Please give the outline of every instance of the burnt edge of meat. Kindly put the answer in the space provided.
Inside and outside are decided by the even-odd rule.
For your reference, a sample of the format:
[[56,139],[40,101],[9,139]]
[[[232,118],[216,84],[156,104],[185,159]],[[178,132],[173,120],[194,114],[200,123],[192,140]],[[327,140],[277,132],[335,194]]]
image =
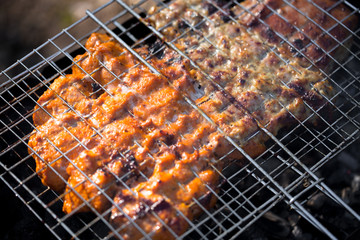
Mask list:
[[142,217],[143,217],[151,211],[157,212],[169,210],[171,209],[171,205],[164,199],[158,200],[160,201],[153,202],[147,199],[140,199],[139,203],[139,207],[136,210],[137,215],[141,218]]
[[302,50],[305,46],[304,45],[304,41],[300,39],[295,39],[292,43],[294,47],[292,47],[290,48],[292,53],[297,53],[297,52]]
[[123,167],[126,171],[130,171],[137,170],[138,166],[138,164],[135,157],[133,153],[127,153],[123,159]]
[[202,3],[202,7],[207,10],[209,15],[211,15],[218,11],[218,7],[221,8],[228,3],[229,3],[229,1],[221,0],[213,0],[212,3],[211,3],[207,1]]
[[164,57],[165,49],[164,45],[166,44],[159,39],[157,39],[154,43],[150,45],[148,49],[150,54],[158,58],[158,59],[162,59]]
[[160,130],[160,134],[162,135],[163,141],[167,146],[174,145],[177,141],[174,134],[171,134],[163,130]]
[[293,89],[294,90],[301,96],[303,100],[307,103],[315,110],[316,110],[324,106],[327,102],[323,97],[316,92],[312,90],[308,91],[307,92],[301,84],[294,82],[288,84],[289,88]]
[[[141,198],[138,200],[134,197],[136,196],[129,195],[125,195],[120,191],[116,194],[116,198],[120,200],[117,204],[117,206],[121,207],[121,205],[132,202],[134,202],[138,201],[138,206],[135,210],[135,214],[138,218],[142,218],[152,211],[156,213],[157,212],[170,210],[172,208],[170,203],[168,202],[164,199],[158,200],[160,201],[153,202],[150,200]],[[120,217],[124,217],[123,213],[120,212],[113,216],[112,215],[112,219],[115,219]]]
[[309,91],[304,94],[303,98],[312,108],[316,110],[321,108],[322,107],[326,104],[327,104],[327,101],[317,93],[313,91]]
[[288,84],[288,87],[296,91],[300,96],[304,96],[305,92],[305,91],[304,87],[300,84],[295,82],[292,82]]
[[121,167],[122,172],[127,173],[125,177],[122,177],[122,181],[128,181],[128,180],[133,178],[137,179],[139,176],[138,168],[138,164],[135,157],[133,153],[128,153],[124,155],[126,156],[121,155],[116,149],[110,156],[110,160],[113,161],[120,161],[122,165],[122,169]]
[[189,26],[185,21],[181,20],[180,20],[178,24],[178,26],[180,30],[183,30]]
[[265,31],[264,29],[261,33],[261,36],[265,38],[269,43],[273,43],[274,44],[278,42],[279,40],[279,38],[275,32],[271,28],[267,27],[266,26]]
[[134,156],[134,154],[130,152],[130,153],[125,154],[125,156],[122,156],[119,152],[115,150],[111,155],[110,158],[110,160],[119,160],[121,161],[123,165],[123,169],[126,171],[130,171],[135,170],[138,168],[138,163],[137,165],[136,159]]
[[152,210],[156,212],[157,212],[171,208],[171,206],[166,200],[162,199],[161,200],[154,203],[151,207]]
[[236,17],[235,16],[234,12],[230,9],[226,8],[228,9],[224,9],[224,11],[219,14],[222,21],[225,23],[229,22],[231,19],[232,18]]
[[204,2],[202,5],[202,7],[208,11],[208,15],[212,15],[213,13],[217,12],[218,9],[212,4],[208,2]]
[[92,93],[91,96],[94,96],[92,97],[97,98],[104,93],[104,89],[103,88],[100,84],[96,82],[92,82],[91,85],[92,89]]
[[135,200],[134,196],[130,195],[125,195],[120,191],[119,191],[116,196],[116,197],[120,199],[120,202],[117,204],[120,205],[124,203],[134,202],[136,199]]

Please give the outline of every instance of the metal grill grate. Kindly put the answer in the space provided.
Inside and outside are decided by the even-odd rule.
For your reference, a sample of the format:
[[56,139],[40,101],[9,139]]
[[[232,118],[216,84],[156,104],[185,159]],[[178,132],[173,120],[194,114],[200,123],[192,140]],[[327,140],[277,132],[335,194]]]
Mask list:
[[[329,180],[319,175],[338,154],[357,143],[360,136],[359,88],[360,64],[360,46],[359,27],[351,31],[340,20],[332,19],[351,33],[342,43],[330,34],[332,29],[320,29],[337,41],[337,46],[325,54],[335,62],[331,72],[321,71],[337,89],[335,96],[327,100],[333,111],[333,121],[326,119],[320,109],[312,112],[312,116],[319,116],[321,128],[314,128],[309,126],[310,117],[298,123],[295,127],[275,136],[264,126],[259,130],[270,137],[266,151],[256,158],[252,158],[231,137],[225,137],[234,147],[232,151],[240,151],[248,161],[247,165],[239,167],[233,164],[220,171],[213,165],[209,166],[221,175],[222,180],[219,194],[209,186],[206,187],[218,198],[216,208],[208,210],[201,206],[200,199],[194,199],[194,203],[203,208],[204,213],[194,221],[187,220],[190,228],[180,237],[173,232],[174,236],[189,239],[235,239],[245,232],[271,210],[279,206],[299,215],[322,233],[333,240],[344,236],[335,231],[307,207],[307,203],[318,193],[322,193],[335,205],[350,214],[356,224],[347,230],[345,237],[360,226],[359,208],[351,207],[325,183]],[[87,11],[87,16],[69,27],[2,72],[0,76],[0,115],[0,135],[1,178],[58,239],[71,238],[104,238],[121,237],[109,222],[108,218],[111,208],[102,213],[98,212],[86,201],[82,204],[90,207],[93,213],[65,214],[61,210],[63,196],[42,185],[35,170],[35,163],[32,157],[39,154],[35,151],[28,152],[28,141],[32,131],[39,131],[33,124],[32,116],[38,99],[56,78],[71,73],[71,67],[78,64],[72,58],[87,51],[84,45],[86,40],[92,32],[104,32],[110,35],[136,57],[142,63],[156,73],[161,74],[156,68],[134,50],[141,45],[154,43],[158,39],[164,39],[163,31],[168,25],[158,30],[142,23],[150,6],[157,5],[161,11],[170,7],[173,1],[147,0],[134,1],[130,6],[119,0],[108,3],[93,12]],[[165,45],[191,61],[194,67],[208,76],[188,55],[177,47],[177,40],[187,34],[200,34],[196,27],[212,20],[206,16],[201,16],[201,20],[195,26],[182,19],[188,27],[175,40],[167,41]],[[205,0],[217,11],[221,11],[232,21],[236,22],[236,16],[230,16],[226,9],[235,6],[242,7],[241,1],[230,1],[222,7],[218,6],[215,1]],[[342,48],[349,55],[344,60],[338,61],[330,54],[337,48]],[[359,9],[347,1],[339,1],[327,11],[341,4],[345,4],[351,11],[351,15],[359,15]],[[193,108],[197,109],[207,121],[213,122],[192,100],[184,96],[187,103]],[[152,238],[130,218],[128,224],[135,225],[146,239]],[[284,0],[284,4],[291,6],[299,13],[306,15],[289,0]],[[283,42],[295,48],[281,33],[275,33]],[[209,36],[201,36],[203,40],[214,46]],[[270,49],[283,61],[287,63],[274,49]],[[346,43],[352,37],[353,43],[350,48]],[[123,184],[126,175],[116,180]],[[77,112],[68,103],[69,111]],[[316,6],[331,17],[327,12],[311,1]],[[271,14],[279,14],[270,7]],[[225,135],[224,131],[218,127],[218,131]],[[251,10],[243,9],[248,13],[253,14]],[[309,42],[319,47],[315,41]],[[303,54],[298,50],[293,54]],[[99,187],[99,191],[105,194],[103,189]],[[209,82],[215,83],[209,76]],[[219,161],[227,156],[220,156]],[[120,230],[127,227],[121,225]],[[67,159],[66,153],[61,153]]]

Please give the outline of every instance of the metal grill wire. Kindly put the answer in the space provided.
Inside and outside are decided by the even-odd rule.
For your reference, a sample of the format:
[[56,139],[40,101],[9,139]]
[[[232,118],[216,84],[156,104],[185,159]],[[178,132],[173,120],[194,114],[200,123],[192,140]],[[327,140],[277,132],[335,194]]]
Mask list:
[[[221,175],[228,187],[219,193],[214,192],[210,186],[206,186],[218,199],[217,208],[207,211],[200,203],[201,198],[192,200],[205,211],[201,218],[193,222],[182,215],[189,223],[189,230],[181,236],[174,237],[199,237],[204,239],[219,238],[235,238],[277,204],[284,202],[330,238],[337,238],[317,220],[304,206],[308,199],[318,192],[322,192],[333,201],[346,209],[359,222],[360,216],[335,194],[315,173],[339,153],[359,138],[359,62],[359,28],[354,31],[347,29],[354,40],[353,49],[346,48],[345,41],[339,42],[330,33],[331,29],[321,29],[349,53],[349,57],[342,64],[333,58],[330,51],[326,53],[337,65],[331,73],[322,72],[337,89],[336,95],[328,101],[333,107],[337,117],[332,123],[322,117],[321,110],[313,110],[313,114],[320,118],[325,127],[319,130],[308,127],[308,119],[301,121],[292,129],[285,134],[274,136],[263,126],[260,131],[270,136],[267,150],[255,159],[251,158],[233,139],[226,137],[234,146],[233,151],[240,151],[248,159],[248,164],[236,170],[231,166],[221,172],[214,166],[210,166]],[[161,73],[132,49],[155,38],[163,38],[161,31],[167,27],[157,30],[148,26],[145,36],[138,36],[137,29],[142,28],[141,17],[149,5],[158,5],[167,9],[172,2],[168,2],[144,0],[128,5],[119,0],[110,2],[93,12],[87,12],[87,16],[63,31],[12,66],[1,73],[1,139],[1,179],[13,190],[38,218],[42,219],[49,230],[59,238],[81,238],[88,234],[99,238],[122,237],[116,233],[127,225],[116,229],[108,223],[107,215],[112,209],[99,214],[85,199],[83,204],[88,206],[94,215],[90,217],[77,217],[78,209],[67,215],[61,214],[62,196],[45,187],[39,188],[40,182],[37,176],[32,156],[39,154],[33,150],[27,153],[27,142],[32,131],[40,131],[33,124],[31,118],[36,101],[57,77],[66,75],[70,70],[72,65],[80,66],[72,60],[74,56],[87,50],[83,44],[92,32],[105,32],[112,36],[137,57],[140,63],[145,64],[156,73]],[[176,47],[176,41],[187,33],[196,34],[216,48],[209,36],[204,36],[191,24],[187,23],[188,28],[178,38],[166,43],[167,47],[174,49],[180,55],[189,59],[194,67],[205,74],[210,82],[216,84],[206,72]],[[218,6],[215,2],[208,0],[211,5],[228,16],[233,22],[238,23],[236,17],[230,16],[224,9],[230,6],[237,5],[241,7],[240,1],[234,1],[222,7]],[[206,120],[213,122],[192,100],[184,96],[190,106],[200,111]],[[130,224],[136,226],[146,239],[151,238],[151,232],[148,236],[134,221],[118,208],[128,219]],[[346,1],[339,1],[334,7],[342,2],[352,9],[352,14],[358,14],[358,9]],[[287,184],[281,182],[282,176],[292,174],[291,182]],[[109,16],[105,13],[112,8],[119,8],[118,14]],[[91,25],[89,32],[78,34],[83,25]],[[130,190],[124,181],[126,176],[117,177],[118,182]],[[276,33],[283,43],[292,45],[283,35]],[[198,26],[212,20],[203,15]],[[317,161],[305,161],[309,155],[317,155]],[[307,17],[289,1],[283,2]],[[72,106],[58,96],[71,111],[77,112]],[[71,162],[66,153],[57,149],[61,156]],[[40,208],[46,209],[46,218],[38,212]],[[99,193],[108,197],[104,190],[98,187]],[[97,135],[101,136],[101,129],[94,129]],[[123,22],[130,17],[138,21]],[[269,47],[283,62],[288,63]],[[342,22],[334,19],[338,25],[344,26]],[[101,68],[109,70],[103,62]],[[78,146],[86,147],[78,140]],[[43,106],[38,105],[41,110],[46,111]],[[252,14],[251,10],[243,9],[248,13]],[[278,13],[270,8],[273,15]],[[223,130],[218,127],[218,131],[224,134]],[[331,17],[325,10],[318,8]],[[114,79],[121,77],[113,74]],[[313,40],[310,44],[318,45]],[[56,147],[49,139],[49,144]],[[259,199],[258,195],[267,196]],[[160,220],[156,213],[151,213]],[[105,92],[105,87],[100,85]]]

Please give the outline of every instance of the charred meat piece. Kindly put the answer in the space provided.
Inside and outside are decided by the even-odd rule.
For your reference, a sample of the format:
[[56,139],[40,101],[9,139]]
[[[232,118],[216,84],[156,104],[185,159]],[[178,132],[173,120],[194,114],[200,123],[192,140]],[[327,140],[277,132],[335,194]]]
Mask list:
[[[334,94],[334,90],[318,69],[330,71],[330,56],[335,57],[349,46],[350,29],[357,25],[357,19],[341,4],[335,5],[333,0],[297,1],[266,0],[262,1],[248,0],[240,4],[223,1],[195,1],[175,1],[167,8],[150,10],[147,21],[162,32],[167,40],[171,40],[187,57],[182,56],[159,41],[154,45],[136,48],[162,75],[157,75],[144,66],[121,45],[105,34],[93,33],[86,43],[87,53],[76,57],[71,75],[58,77],[40,98],[33,114],[34,123],[37,128],[30,137],[29,146],[35,152],[36,170],[44,185],[64,194],[63,212],[67,213],[93,211],[103,212],[111,208],[109,220],[117,230],[114,234],[126,239],[138,239],[143,237],[143,232],[155,239],[171,239],[184,233],[188,226],[188,222],[215,205],[220,180],[219,171],[234,160],[241,165],[246,159],[225,139],[230,136],[249,156],[256,157],[266,150],[265,144],[270,137],[261,130],[265,128],[274,135],[304,120],[316,125],[317,120],[315,112],[328,107],[327,102]],[[188,104],[184,97],[192,100],[211,121],[207,119],[195,108]],[[219,126],[225,135],[218,131]]]

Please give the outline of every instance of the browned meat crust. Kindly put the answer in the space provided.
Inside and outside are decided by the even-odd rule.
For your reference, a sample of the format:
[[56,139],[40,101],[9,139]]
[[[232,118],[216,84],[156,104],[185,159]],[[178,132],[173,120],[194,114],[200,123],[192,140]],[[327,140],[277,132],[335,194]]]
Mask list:
[[[331,0],[314,0],[313,3],[298,0],[294,1],[270,0],[266,0],[263,4],[255,3],[258,1],[247,1],[252,3],[247,8],[251,13],[247,12],[240,17],[239,21],[246,26],[250,26],[260,35],[273,44],[279,44],[284,37],[289,43],[289,48],[295,53],[294,47],[302,54],[298,56],[305,55],[311,63],[315,63],[320,68],[328,70],[333,67],[328,65],[333,62],[330,57],[335,57],[341,60],[348,55],[345,48],[351,46],[351,40],[347,39],[351,34],[350,30],[356,27],[358,18],[343,5]],[[276,36],[274,32],[280,33],[281,36]],[[239,11],[246,11],[242,9]]]
[[[229,21],[230,22],[235,21],[247,29],[261,37],[261,41],[267,45],[280,48],[287,48],[290,52],[291,58],[295,53],[300,58],[305,58],[296,60],[304,66],[314,64],[324,70],[329,70],[333,68],[332,64],[334,64],[333,57],[340,61],[348,55],[348,48],[351,44],[351,39],[352,31],[357,25],[357,17],[354,12],[350,12],[348,8],[334,0],[315,0],[311,2],[302,0],[248,0],[229,8],[225,11],[218,11],[217,7],[228,4],[227,1],[184,1],[175,1],[171,6],[171,10],[167,9],[157,12],[157,8],[151,9],[152,16],[148,19],[156,28],[161,29],[164,34],[167,38],[172,39],[182,31],[181,27],[189,25],[196,25],[209,15],[210,20],[214,21],[216,25]],[[207,29],[209,24],[202,24],[198,30],[205,30],[205,33],[212,33]],[[178,13],[172,9],[181,9],[178,14],[169,14],[169,12]],[[217,12],[211,15],[215,11]]]
[[[29,145],[36,153],[36,170],[44,184],[59,192],[64,192],[63,212],[97,211],[101,213],[112,207],[110,221],[117,230],[115,234],[127,239],[138,239],[144,235],[138,228],[155,239],[170,239],[185,232],[190,221],[204,210],[214,206],[219,183],[219,171],[231,161],[244,162],[244,158],[238,151],[234,151],[221,161],[218,160],[234,148],[216,128],[219,127],[251,156],[255,157],[265,151],[265,143],[269,138],[260,128],[265,128],[275,135],[280,131],[306,119],[315,125],[316,117],[310,118],[314,111],[323,108],[334,92],[328,81],[315,68],[309,69],[303,59],[293,55],[293,49],[268,32],[276,31],[296,42],[291,25],[307,26],[309,20],[295,14],[283,1],[246,1],[227,10],[231,18],[215,8],[205,7],[205,2],[190,0],[173,2],[170,9],[164,9],[158,12],[156,8],[151,10],[152,16],[146,19],[163,32],[168,40],[172,40],[178,48],[186,53],[189,59],[181,57],[177,52],[166,47],[161,54],[152,55],[147,46],[135,50],[145,57],[149,57],[149,62],[163,74],[155,75],[119,44],[105,34],[92,34],[85,46],[88,52],[75,58],[72,74],[57,78],[40,98],[33,117],[37,129],[30,138]],[[307,0],[293,2],[311,17],[316,10]],[[273,19],[269,6],[289,19],[290,25]],[[184,95],[190,99],[214,122],[216,127],[184,100]],[[337,18],[349,13],[339,5],[329,11]],[[320,43],[322,34],[304,30],[303,34],[315,34],[312,38]],[[327,9],[332,1],[316,1]],[[198,27],[189,32],[178,38],[191,25]],[[338,40],[346,38],[350,33],[340,33]],[[308,53],[311,46],[304,46],[301,51]],[[255,17],[245,12],[243,6],[254,13]],[[266,33],[260,19],[268,24]],[[348,23],[351,28],[355,20],[352,16]],[[201,22],[205,15],[210,21]],[[309,54],[311,60],[316,57]]]

